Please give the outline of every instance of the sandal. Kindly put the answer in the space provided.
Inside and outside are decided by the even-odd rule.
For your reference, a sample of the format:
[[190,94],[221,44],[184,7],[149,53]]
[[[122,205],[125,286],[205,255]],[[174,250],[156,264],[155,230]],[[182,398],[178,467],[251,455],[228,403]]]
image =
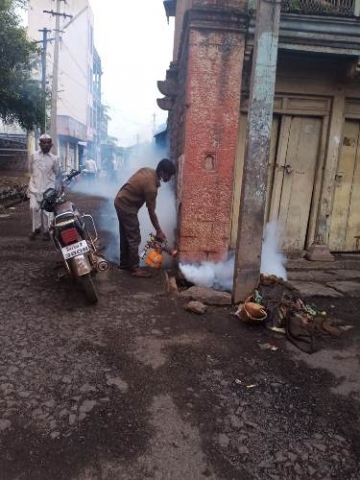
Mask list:
[[147,278],[151,277],[151,274],[147,271],[143,269],[139,268],[137,269],[136,269],[130,274],[134,277],[143,278]]

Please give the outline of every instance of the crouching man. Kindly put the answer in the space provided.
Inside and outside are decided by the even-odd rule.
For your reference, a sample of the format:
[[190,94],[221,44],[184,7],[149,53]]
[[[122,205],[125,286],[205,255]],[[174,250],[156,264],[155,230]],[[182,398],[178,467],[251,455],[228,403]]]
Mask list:
[[138,213],[139,209],[146,203],[151,222],[156,232],[156,236],[160,239],[165,239],[166,237],[160,226],[156,213],[156,201],[158,190],[161,181],[168,182],[176,172],[174,164],[168,159],[162,159],[158,164],[156,170],[146,167],[140,169],[123,185],[117,194],[114,203],[118,218],[119,223],[120,241],[120,269],[129,270],[134,277],[148,277],[151,275],[145,270],[140,268],[139,253],[139,248],[141,240]]

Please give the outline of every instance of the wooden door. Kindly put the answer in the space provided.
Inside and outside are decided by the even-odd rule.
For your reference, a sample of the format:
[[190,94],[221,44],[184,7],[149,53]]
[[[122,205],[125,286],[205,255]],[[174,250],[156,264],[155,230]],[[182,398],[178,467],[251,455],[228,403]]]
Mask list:
[[282,250],[287,251],[300,251],[305,249],[313,194],[315,177],[318,160],[322,122],[319,118],[292,116],[285,115],[282,118],[276,160],[268,220],[277,219],[283,229],[282,242]]
[[329,248],[333,251],[354,251],[356,248],[356,241],[355,236],[360,235],[360,128],[360,122],[347,120],[344,125],[343,141],[340,156],[336,178],[334,200],[331,219],[329,241]]

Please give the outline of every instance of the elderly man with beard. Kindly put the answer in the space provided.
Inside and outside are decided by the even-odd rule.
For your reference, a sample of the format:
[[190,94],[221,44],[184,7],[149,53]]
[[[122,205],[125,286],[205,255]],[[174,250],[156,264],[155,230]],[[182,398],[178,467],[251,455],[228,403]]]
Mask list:
[[[32,231],[28,239],[35,240],[37,236],[41,233],[42,221],[40,208],[40,204],[43,198],[43,193],[49,188],[55,188],[57,181],[60,177],[60,167],[59,158],[50,152],[53,144],[52,139],[48,134],[42,134],[39,140],[40,150],[35,152],[30,159],[30,180],[28,190],[28,195],[30,199],[30,206],[32,221]],[[47,224],[43,226],[45,230],[44,235],[44,240],[49,238],[48,228],[50,219],[46,215]]]
[[138,213],[139,209],[146,203],[151,222],[156,232],[156,237],[160,239],[165,239],[166,237],[160,226],[157,216],[155,212],[158,189],[160,186],[160,181],[168,182],[175,173],[175,165],[168,159],[162,159],[158,164],[156,170],[146,167],[139,170],[123,185],[117,194],[114,203],[118,218],[120,235],[120,269],[129,270],[134,277],[148,277],[151,275],[145,270],[140,268],[139,261],[139,248],[141,240]]

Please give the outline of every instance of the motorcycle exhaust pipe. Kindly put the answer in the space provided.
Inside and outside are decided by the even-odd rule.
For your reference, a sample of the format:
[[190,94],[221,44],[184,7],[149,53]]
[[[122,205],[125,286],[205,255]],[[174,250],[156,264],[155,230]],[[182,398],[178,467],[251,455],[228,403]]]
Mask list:
[[109,263],[103,257],[97,256],[96,259],[96,267],[97,271],[102,272],[107,271],[109,267]]

